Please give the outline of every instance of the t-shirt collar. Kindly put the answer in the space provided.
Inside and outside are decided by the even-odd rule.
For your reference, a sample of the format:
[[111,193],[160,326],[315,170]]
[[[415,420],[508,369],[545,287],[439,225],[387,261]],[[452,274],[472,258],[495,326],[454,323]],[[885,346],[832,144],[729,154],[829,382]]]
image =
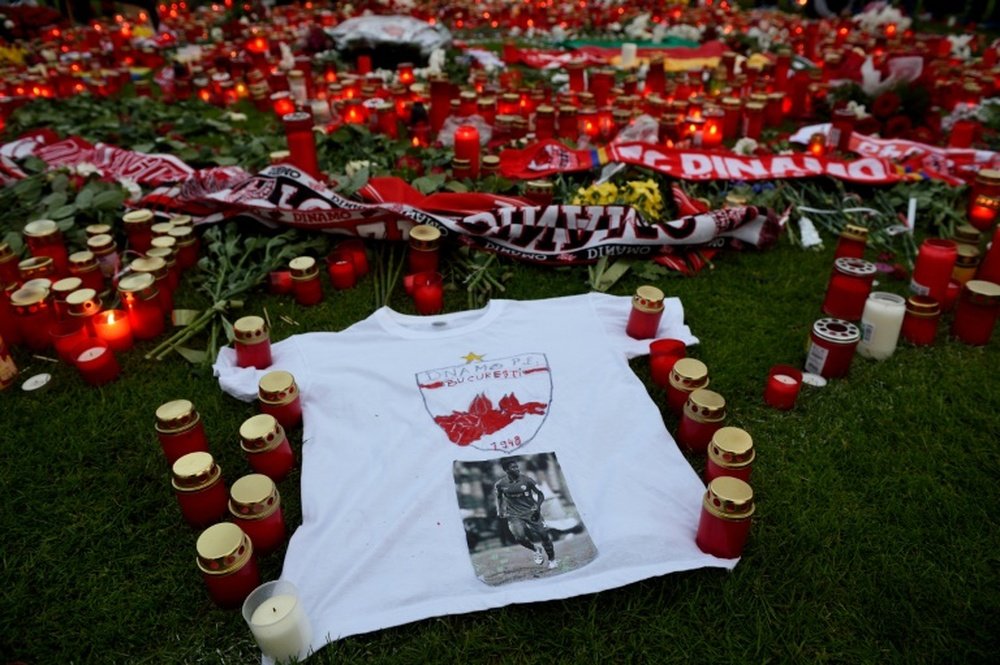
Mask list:
[[399,313],[386,306],[376,310],[374,317],[386,332],[394,336],[409,339],[429,339],[451,337],[479,330],[489,325],[499,316],[507,301],[494,299],[489,301],[482,309],[462,311],[430,316],[418,316]]

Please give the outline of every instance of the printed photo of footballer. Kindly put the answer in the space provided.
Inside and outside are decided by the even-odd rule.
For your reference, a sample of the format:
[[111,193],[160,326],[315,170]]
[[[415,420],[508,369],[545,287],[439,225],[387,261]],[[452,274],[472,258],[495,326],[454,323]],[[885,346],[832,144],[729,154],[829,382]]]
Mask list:
[[575,507],[555,454],[524,455],[480,462],[454,462],[454,473],[458,500],[464,523],[468,547],[475,573],[480,580],[494,586],[511,582],[541,578],[574,570],[594,560],[597,551]]

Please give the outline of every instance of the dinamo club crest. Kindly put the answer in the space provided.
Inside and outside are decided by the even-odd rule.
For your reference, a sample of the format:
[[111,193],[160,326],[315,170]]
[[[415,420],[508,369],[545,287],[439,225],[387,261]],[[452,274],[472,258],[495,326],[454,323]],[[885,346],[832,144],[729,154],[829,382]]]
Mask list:
[[552,379],[546,356],[540,353],[527,353],[500,359],[480,359],[464,364],[423,371],[416,374],[416,380],[429,414],[451,442],[460,446],[471,446],[483,450],[510,452],[522,447],[534,438],[547,417],[552,395]]

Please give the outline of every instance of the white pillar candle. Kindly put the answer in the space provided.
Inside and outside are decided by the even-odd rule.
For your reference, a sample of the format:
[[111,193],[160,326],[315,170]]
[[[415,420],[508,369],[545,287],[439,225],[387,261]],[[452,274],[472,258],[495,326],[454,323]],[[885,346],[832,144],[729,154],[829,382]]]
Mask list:
[[635,67],[637,60],[637,45],[634,43],[623,43],[621,49],[621,67],[628,69]]
[[243,607],[243,614],[262,653],[278,662],[286,661],[294,657],[301,660],[308,656],[311,639],[311,627],[307,616],[304,611],[295,586],[290,582],[283,580],[264,583],[248,596]]
[[883,360],[891,356],[896,348],[906,308],[906,300],[900,296],[885,292],[872,292],[866,301],[861,320],[862,338],[857,347],[858,353],[867,358]]

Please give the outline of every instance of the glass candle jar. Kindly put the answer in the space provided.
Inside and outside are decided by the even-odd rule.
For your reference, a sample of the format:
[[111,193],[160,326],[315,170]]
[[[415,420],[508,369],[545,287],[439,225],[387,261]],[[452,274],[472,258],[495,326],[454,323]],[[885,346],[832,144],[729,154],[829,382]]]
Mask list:
[[275,417],[268,414],[259,414],[244,421],[240,428],[241,446],[251,467],[257,472],[265,475],[276,481],[282,481],[294,466],[294,455],[284,430]]
[[686,345],[682,340],[665,338],[652,341],[649,347],[649,357],[651,378],[656,385],[665,389],[669,384],[669,377],[675,363],[686,356]]
[[978,267],[976,275],[976,279],[996,283],[1000,283],[1000,224],[994,231],[990,244]]
[[944,302],[948,284],[957,258],[957,247],[955,241],[939,238],[927,238],[922,243],[918,251],[910,286],[911,293],[918,295],[927,295],[939,302]]
[[20,339],[30,350],[37,352],[45,350],[51,344],[50,329],[55,321],[53,314],[48,291],[44,289],[31,287],[23,287],[10,294],[10,306],[16,322]]
[[536,139],[540,141],[553,138],[555,133],[555,108],[549,105],[541,105],[536,109],[535,120],[535,131]]
[[208,452],[208,446],[203,423],[198,412],[190,400],[179,399],[167,402],[158,407],[155,412],[155,430],[164,453],[171,466],[184,455],[194,452]]
[[857,348],[858,353],[864,357],[879,360],[884,360],[891,356],[896,348],[906,310],[906,300],[895,294],[884,292],[872,292],[865,304],[861,322],[862,337]]
[[723,111],[722,128],[722,132],[723,136],[729,139],[737,138],[741,130],[741,123],[742,101],[737,97],[724,97],[721,101],[721,106]]
[[141,209],[128,212],[122,218],[123,223],[128,242],[129,248],[137,252],[142,253],[149,249],[152,238],[152,226],[154,222],[154,216],[152,211],[147,209]]
[[806,371],[828,378],[840,378],[847,374],[861,335],[858,327],[847,321],[835,318],[824,318],[816,321],[812,328],[805,366]]
[[834,260],[834,269],[828,284],[822,310],[824,314],[850,321],[860,320],[867,299],[870,293],[876,272],[876,265],[862,259],[845,257]]
[[61,361],[73,365],[81,350],[90,337],[86,329],[81,327],[78,322],[67,320],[56,321],[49,331],[52,345]]
[[318,265],[315,258],[306,256],[293,258],[289,263],[289,267],[293,283],[293,292],[297,303],[303,306],[314,306],[323,300],[323,294]]
[[211,454],[207,452],[193,452],[182,456],[172,466],[172,485],[183,516],[186,522],[193,527],[203,528],[221,521],[227,513],[228,493],[222,475],[221,469],[215,462]]
[[422,272],[409,275],[405,278],[407,290],[412,296],[416,312],[423,316],[439,314],[442,310],[444,296],[443,289],[443,278],[441,274],[436,272]]
[[26,243],[32,256],[47,256],[53,260],[54,270],[57,275],[68,274],[68,253],[62,233],[54,220],[44,219],[30,222],[25,225],[23,232]]
[[102,293],[106,287],[104,276],[100,269],[100,265],[95,255],[89,251],[81,251],[69,255],[69,271],[70,275],[81,279],[81,287],[94,289],[97,293]]
[[759,102],[749,102],[744,107],[744,114],[742,132],[742,136],[748,138],[756,140],[760,138],[764,123],[764,119],[765,105]]
[[470,164],[469,160],[455,157],[451,160],[451,174],[453,179],[458,180],[463,180],[471,178]]
[[578,137],[577,130],[578,130],[577,111],[575,106],[564,105],[559,107],[558,124],[558,132],[557,136],[561,140],[575,141]]
[[914,295],[907,299],[905,312],[901,329],[901,337],[911,344],[918,346],[926,346],[933,343],[936,334],[941,312],[940,305],[936,300],[927,296]]
[[119,376],[121,369],[116,357],[105,341],[91,337],[88,337],[82,346],[73,351],[76,356],[73,362],[84,381],[93,386],[99,386],[111,382]]
[[525,182],[524,196],[534,204],[540,206],[548,206],[553,202],[554,194],[554,183],[543,179],[535,179]]
[[19,281],[20,277],[18,271],[18,257],[6,242],[0,242],[0,287]]
[[286,541],[286,527],[284,521],[279,492],[273,480],[265,474],[250,474],[239,479],[233,483],[228,504],[228,510],[234,521],[251,539],[255,551],[262,555],[270,553],[278,549]]
[[237,320],[233,326],[235,339],[234,343],[237,365],[239,367],[254,367],[258,369],[265,369],[272,364],[271,348],[267,323],[263,317],[255,316],[246,316]]
[[802,380],[802,372],[790,365],[778,364],[770,368],[764,392],[764,400],[769,406],[781,410],[789,410],[793,408],[801,388]]
[[[92,252],[98,263],[100,271],[105,278],[112,278],[118,272],[120,261],[116,244],[111,235],[100,234],[87,239],[87,244],[88,250]],[[151,235],[148,242],[151,242]]]
[[980,250],[976,247],[960,243],[957,247],[957,255],[955,265],[952,272],[951,279],[961,285],[974,278],[980,262],[981,255]]
[[163,258],[146,256],[135,259],[128,265],[135,274],[148,273],[154,277],[154,287],[158,294],[158,299],[161,311],[166,317],[173,309],[173,292],[170,285],[170,278],[168,266]]
[[664,307],[664,293],[658,288],[648,285],[638,287],[632,299],[632,307],[626,327],[626,334],[635,339],[652,339],[656,337]]
[[952,336],[968,345],[982,346],[988,343],[992,335],[1000,308],[1000,285],[980,280],[970,280],[963,287],[951,329]]
[[19,281],[26,282],[36,279],[45,278],[51,280],[56,277],[54,263],[51,257],[43,256],[37,256],[22,260],[18,264]]
[[735,427],[721,427],[713,436],[709,444],[706,461],[705,482],[710,484],[716,477],[727,476],[737,478],[745,482],[749,482],[755,455],[752,438],[745,430]]
[[50,293],[55,318],[61,320],[69,318],[69,308],[66,301],[69,295],[75,291],[84,287],[81,279],[77,277],[68,277],[59,280],[51,284]]
[[163,260],[167,269],[167,286],[171,293],[175,292],[179,283],[181,274],[176,257],[176,240],[168,236],[155,237],[152,241],[152,246],[146,253],[146,258],[158,258]]
[[696,544],[705,553],[722,558],[735,558],[741,556],[747,540],[754,510],[753,493],[749,484],[738,478],[723,476],[711,481],[704,496],[696,539]]
[[127,351],[133,347],[133,337],[128,317],[124,310],[105,310],[96,315],[92,320],[95,336],[107,342],[111,349],[117,352]]
[[199,245],[199,240],[192,227],[174,223],[173,227],[167,234],[176,240],[176,257],[178,268],[182,272],[195,265],[198,259]]
[[289,152],[289,160],[293,165],[302,170],[314,178],[320,178],[321,173],[318,164],[312,114],[305,112],[292,112],[282,116]]
[[699,453],[705,452],[709,443],[716,431],[722,427],[726,414],[726,403],[721,394],[702,388],[694,390],[690,393],[685,403],[676,438],[680,445],[692,452]]
[[260,583],[260,575],[257,561],[250,538],[235,524],[228,522],[222,522],[207,528],[199,537],[196,543],[197,565],[201,572],[209,594],[215,605],[225,609],[239,608],[245,599]]
[[68,318],[77,322],[78,327],[85,329],[90,336],[97,336],[92,319],[102,310],[102,301],[96,292],[92,289],[77,289],[68,295],[65,302],[68,309]]
[[709,385],[709,379],[707,366],[699,360],[688,358],[683,358],[676,361],[671,370],[666,391],[668,407],[678,418],[682,417],[684,406],[691,392],[698,389],[705,388]]
[[970,224],[982,231],[988,230],[997,219],[1000,209],[1000,170],[988,169],[982,169],[977,174],[970,191],[967,207],[967,216]]
[[847,224],[839,235],[838,243],[834,255],[835,259],[840,258],[862,258],[865,250],[869,231],[866,227],[852,224]]
[[139,273],[130,275],[121,279],[118,284],[118,291],[128,316],[130,325],[134,338],[140,340],[151,339],[161,334],[165,328],[164,314],[161,308],[158,291],[154,285],[154,278],[152,274],[146,273]]
[[461,125],[456,129],[454,139],[454,157],[457,159],[468,159],[469,165],[470,177],[474,179],[479,178],[480,164],[480,137],[478,129],[473,125]]
[[265,374],[258,382],[258,395],[261,412],[272,416],[286,429],[298,426],[302,418],[302,410],[299,390],[292,374],[286,371],[280,370]]
[[409,230],[407,261],[408,273],[437,272],[439,265],[439,259],[441,232],[437,227],[429,225],[416,225]]

